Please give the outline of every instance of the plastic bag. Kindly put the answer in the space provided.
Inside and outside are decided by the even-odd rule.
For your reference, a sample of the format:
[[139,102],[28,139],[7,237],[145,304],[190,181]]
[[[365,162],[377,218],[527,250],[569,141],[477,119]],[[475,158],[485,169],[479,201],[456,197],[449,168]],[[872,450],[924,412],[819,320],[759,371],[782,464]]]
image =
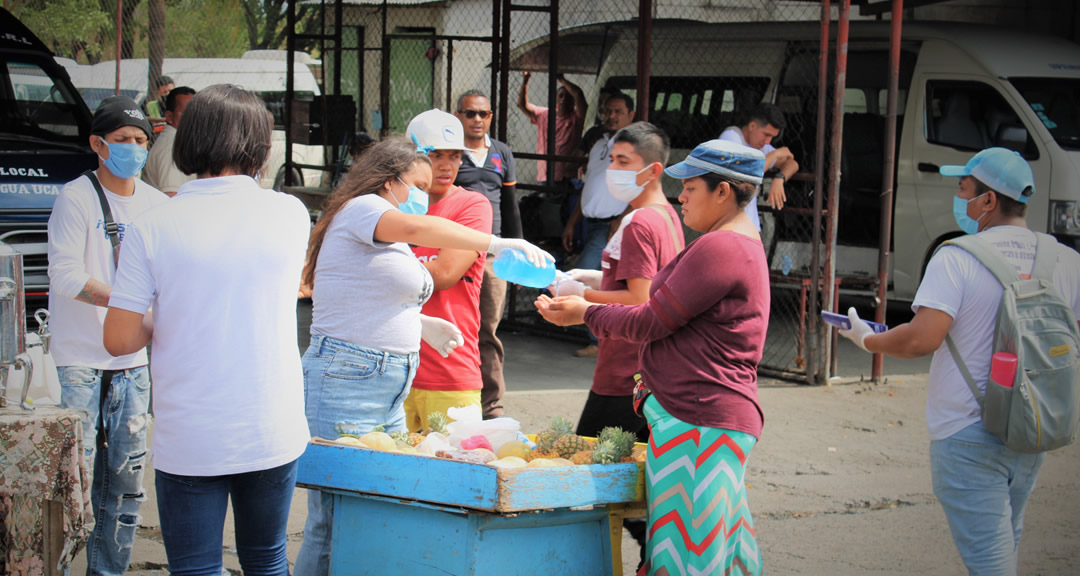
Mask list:
[[506,442],[517,439],[521,424],[516,420],[508,417],[501,417],[483,421],[480,405],[470,405],[464,407],[447,409],[448,416],[455,421],[447,425],[450,443],[455,447],[459,447],[462,440],[478,435],[486,437],[496,452]]
[[451,445],[447,438],[440,433],[432,432],[426,436],[424,440],[419,444],[416,447],[418,453],[430,456],[435,456],[438,451],[451,449]]

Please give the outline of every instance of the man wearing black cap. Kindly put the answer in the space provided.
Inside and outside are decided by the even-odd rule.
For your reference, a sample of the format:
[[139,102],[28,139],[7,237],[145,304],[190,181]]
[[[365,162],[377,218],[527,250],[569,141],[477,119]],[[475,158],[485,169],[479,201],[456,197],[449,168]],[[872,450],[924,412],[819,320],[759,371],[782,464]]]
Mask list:
[[164,194],[136,178],[146,159],[151,126],[134,101],[118,95],[103,100],[94,114],[89,142],[99,158],[99,167],[66,184],[57,198],[48,225],[52,353],[56,361],[62,389],[61,406],[81,412],[87,466],[93,470],[92,499],[96,524],[87,544],[88,575],[122,574],[128,569],[140,504],[145,498],[142,482],[147,460],[146,437],[149,420],[149,380],[147,351],[114,358],[103,347],[103,327],[116,266],[115,258],[127,225],[142,212],[168,199]]

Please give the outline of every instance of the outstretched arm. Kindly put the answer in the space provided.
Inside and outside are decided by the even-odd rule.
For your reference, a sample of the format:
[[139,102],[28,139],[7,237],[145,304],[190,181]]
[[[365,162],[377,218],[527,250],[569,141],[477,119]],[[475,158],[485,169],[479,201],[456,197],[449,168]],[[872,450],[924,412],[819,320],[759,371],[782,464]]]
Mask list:
[[582,120],[586,119],[588,106],[585,97],[584,93],[580,87],[569,81],[560,73],[557,77],[557,81],[565,87],[571,95],[575,103],[575,115]]
[[529,81],[531,77],[531,73],[527,71],[523,71],[522,76],[522,81],[517,100],[517,107],[529,117],[530,121],[535,123],[536,116],[538,113],[537,106],[533,104],[529,101]]

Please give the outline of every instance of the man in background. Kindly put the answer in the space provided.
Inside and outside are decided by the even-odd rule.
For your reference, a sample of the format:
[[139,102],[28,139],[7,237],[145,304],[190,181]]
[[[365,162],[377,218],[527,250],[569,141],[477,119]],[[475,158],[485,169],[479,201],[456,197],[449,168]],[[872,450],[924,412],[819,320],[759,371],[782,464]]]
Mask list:
[[[730,126],[723,131],[718,138],[747,146],[761,151],[766,157],[765,172],[775,169],[777,172],[773,175],[767,200],[774,210],[781,211],[786,201],[785,182],[798,172],[799,167],[788,147],[775,148],[770,142],[777,137],[786,124],[782,113],[777,106],[767,103],[761,103],[751,112],[747,121],[742,127]],[[760,219],[757,206],[757,196],[746,206],[745,211],[757,228],[761,230]]]
[[165,99],[169,93],[174,87],[175,83],[171,77],[163,75],[158,77],[154,87],[154,98],[146,101],[146,111],[148,116],[152,118],[162,118],[165,110]]
[[[489,99],[481,91],[471,90],[459,96],[456,115],[464,127],[465,150],[455,182],[457,186],[482,193],[492,205],[492,233],[500,237],[523,238],[521,220],[516,194],[516,174],[513,153],[505,143],[490,138],[489,133],[493,116]],[[494,275],[492,255],[488,254],[484,268],[479,303],[480,314],[479,347],[482,380],[481,403],[484,418],[495,418],[503,415],[502,397],[505,391],[505,382],[503,374],[504,348],[495,334],[503,312],[507,288],[506,282]]]
[[[587,109],[587,105],[584,94],[580,87],[568,81],[560,74],[555,78],[561,85],[557,91],[556,116],[555,154],[559,156],[571,156],[578,147],[581,140]],[[532,74],[525,70],[517,102],[518,108],[527,115],[531,123],[537,126],[537,140],[536,153],[547,154],[549,108],[532,104],[529,99],[529,81]],[[565,183],[573,177],[575,171],[572,165],[562,162],[556,162],[553,185]],[[547,162],[542,160],[537,163],[537,180],[540,184],[547,182]]]
[[162,133],[158,136],[151,149],[141,178],[147,183],[163,192],[170,197],[174,196],[182,184],[196,178],[196,175],[185,175],[176,166],[172,157],[173,145],[182,114],[189,100],[195,95],[196,91],[189,87],[183,86],[172,89],[165,99],[165,114],[166,125]]

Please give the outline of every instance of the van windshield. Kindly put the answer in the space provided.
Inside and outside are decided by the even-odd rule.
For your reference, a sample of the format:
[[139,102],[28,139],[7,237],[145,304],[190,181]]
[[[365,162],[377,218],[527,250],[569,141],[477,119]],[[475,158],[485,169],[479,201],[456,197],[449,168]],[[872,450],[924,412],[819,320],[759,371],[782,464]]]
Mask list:
[[11,142],[10,137],[24,137],[44,142],[55,142],[61,145],[85,141],[85,135],[80,136],[80,104],[74,99],[78,98],[61,79],[50,76],[47,70],[32,62],[8,60],[0,60],[0,132],[9,137],[5,142]]
[[1080,150],[1080,79],[1044,78],[1011,78],[1010,80],[1049,131],[1057,143],[1063,148],[1071,150]]

